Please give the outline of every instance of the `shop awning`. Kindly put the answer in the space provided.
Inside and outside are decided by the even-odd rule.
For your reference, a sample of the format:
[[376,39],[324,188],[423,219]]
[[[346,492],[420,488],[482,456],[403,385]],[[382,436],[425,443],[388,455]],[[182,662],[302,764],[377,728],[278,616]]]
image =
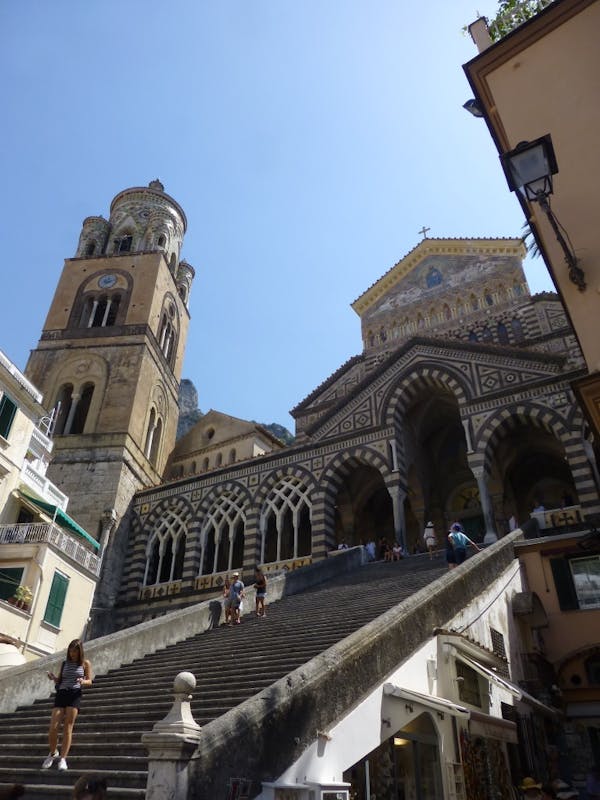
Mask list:
[[41,510],[47,515],[50,516],[55,523],[64,529],[81,537],[94,547],[95,551],[99,549],[100,543],[84,530],[80,525],[61,509],[57,506],[42,500],[20,490],[19,494],[28,502],[33,504]]
[[500,676],[492,670],[459,651],[457,655],[461,660],[484,677],[511,694],[517,699],[530,705],[546,715],[554,717],[561,715],[559,711],[543,703],[528,693],[518,685],[507,679]]
[[459,705],[440,697],[425,694],[394,685],[390,683],[385,683],[383,689],[384,695],[390,696],[411,703],[417,703],[428,708],[436,711],[445,712],[458,717],[469,718],[470,714],[469,709]]
[[495,739],[514,744],[518,743],[517,727],[515,722],[495,717],[475,711],[471,711],[471,716],[469,724],[469,730],[472,735]]
[[456,653],[458,658],[485,678],[519,699],[522,694],[522,690],[516,685],[504,678],[500,677],[497,673],[461,652]]

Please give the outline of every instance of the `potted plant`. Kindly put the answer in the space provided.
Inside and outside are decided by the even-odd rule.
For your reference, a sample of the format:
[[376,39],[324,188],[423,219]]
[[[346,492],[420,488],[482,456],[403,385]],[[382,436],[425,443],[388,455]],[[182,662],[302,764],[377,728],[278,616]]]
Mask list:
[[19,585],[15,592],[15,597],[17,601],[17,607],[27,610],[31,602],[33,594],[31,589],[27,586],[23,585]]

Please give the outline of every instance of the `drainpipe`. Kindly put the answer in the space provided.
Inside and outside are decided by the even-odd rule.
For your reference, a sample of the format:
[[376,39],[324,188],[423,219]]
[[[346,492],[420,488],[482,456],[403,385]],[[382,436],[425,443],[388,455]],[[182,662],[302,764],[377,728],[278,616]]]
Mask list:
[[33,561],[34,565],[38,568],[40,574],[39,574],[37,582],[35,586],[33,604],[31,609],[31,613],[24,641],[21,650],[24,655],[29,641],[35,614],[41,593],[41,588],[43,581],[43,567],[44,559],[38,561],[39,554],[42,548],[40,546],[36,552],[36,556]]

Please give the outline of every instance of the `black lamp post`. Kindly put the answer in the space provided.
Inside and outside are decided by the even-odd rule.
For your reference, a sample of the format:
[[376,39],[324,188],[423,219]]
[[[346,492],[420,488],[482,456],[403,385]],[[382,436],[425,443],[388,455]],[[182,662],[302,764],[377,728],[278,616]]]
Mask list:
[[520,142],[513,150],[499,156],[511,191],[518,191],[530,202],[537,202],[545,214],[563,251],[568,268],[570,280],[583,292],[586,287],[584,271],[578,266],[578,260],[569,246],[560,229],[560,225],[550,206],[549,195],[553,193],[552,175],[559,172],[550,135],[548,134],[530,142]]

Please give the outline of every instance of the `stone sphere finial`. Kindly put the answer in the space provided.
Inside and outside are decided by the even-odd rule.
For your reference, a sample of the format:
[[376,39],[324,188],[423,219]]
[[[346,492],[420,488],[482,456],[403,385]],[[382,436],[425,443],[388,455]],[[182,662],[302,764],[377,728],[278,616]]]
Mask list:
[[190,693],[196,686],[196,677],[190,672],[185,671],[178,673],[174,680],[174,692],[178,694],[181,693]]

